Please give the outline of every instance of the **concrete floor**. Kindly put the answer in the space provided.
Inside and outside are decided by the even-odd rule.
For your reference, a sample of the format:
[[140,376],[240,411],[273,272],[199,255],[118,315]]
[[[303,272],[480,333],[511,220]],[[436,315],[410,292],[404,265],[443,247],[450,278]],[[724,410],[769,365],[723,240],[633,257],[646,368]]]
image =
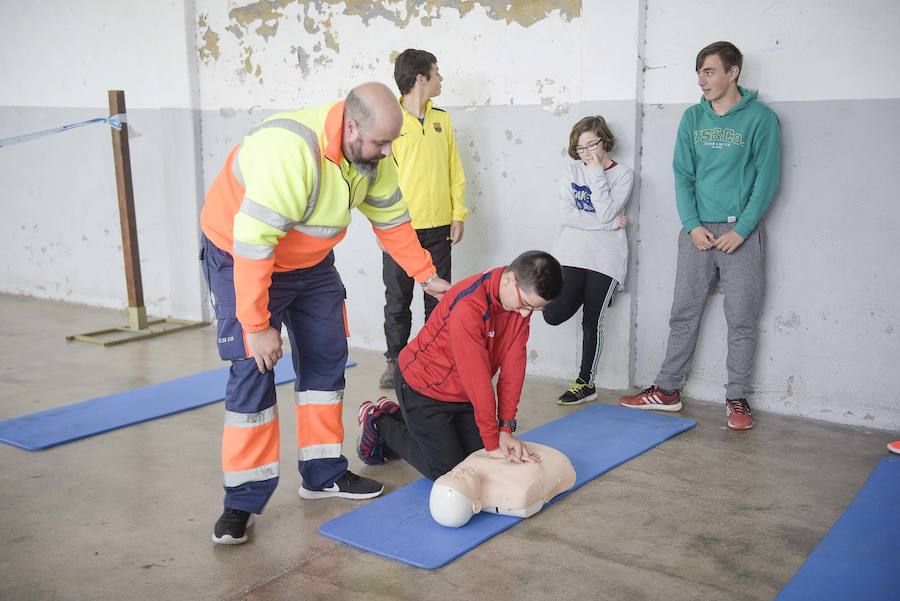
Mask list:
[[[222,507],[219,456],[223,406],[217,404],[39,452],[28,452],[0,443],[3,477],[0,483],[0,600],[306,599],[616,599],[693,599],[771,600],[846,507],[881,456],[889,434],[761,413],[752,432],[727,431],[722,405],[689,402],[681,415],[697,420],[699,426],[596,479],[568,497],[439,570],[421,570],[365,553],[318,535],[317,526],[358,506],[347,500],[303,501],[298,497],[290,384],[278,388],[283,417],[281,484],[244,546],[224,547],[210,543],[211,528]],[[210,327],[108,349],[65,341],[65,335],[106,327],[125,320],[118,312],[0,294],[0,420],[220,367]],[[378,396],[377,380],[383,365],[379,353],[353,349],[350,354],[360,365],[348,371],[344,417],[351,470],[384,481],[389,492],[418,476],[403,462],[364,468],[354,454],[357,403]],[[574,411],[552,402],[565,383],[532,376],[527,380],[518,416],[523,431]],[[607,391],[600,402],[614,402],[619,392]]]

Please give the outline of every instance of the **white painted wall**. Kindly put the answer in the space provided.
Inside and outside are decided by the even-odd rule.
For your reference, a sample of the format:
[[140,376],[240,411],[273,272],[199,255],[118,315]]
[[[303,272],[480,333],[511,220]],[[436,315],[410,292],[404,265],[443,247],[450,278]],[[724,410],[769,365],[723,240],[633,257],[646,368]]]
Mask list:
[[[606,0],[595,2],[475,2],[464,15],[455,7],[409,14],[404,3],[356,3],[349,15],[345,5],[291,3],[282,8],[248,14],[205,0],[196,3],[202,98],[204,179],[208,186],[245,127],[274,110],[331,101],[342,96],[354,85],[373,78],[394,87],[392,54],[408,47],[426,48],[437,55],[444,79],[443,93],[436,103],[451,111],[468,180],[468,203],[473,212],[467,223],[465,239],[454,251],[454,278],[506,263],[528,248],[551,248],[558,220],[555,192],[570,128],[582,115],[604,113],[621,139],[616,159],[635,166],[637,121],[636,94],[638,89],[641,3]],[[344,241],[335,249],[339,268],[348,287],[351,345],[384,349],[381,259],[368,224],[358,215]],[[530,345],[531,372],[562,377],[574,377],[580,315],[561,327],[551,328],[535,317]],[[631,295],[629,291],[619,296],[607,322],[606,347],[599,380],[604,386],[625,387],[628,382]],[[413,303],[414,333],[421,326],[422,303],[420,297]]]
[[703,46],[718,40],[732,41],[746,55],[741,85],[762,89],[766,99],[777,101],[809,101],[839,99],[879,99],[900,97],[900,78],[888,65],[897,52],[895,40],[900,32],[900,4],[894,0],[861,0],[854,2],[835,0],[796,0],[759,3],[736,0],[650,0],[648,4],[646,21],[647,39],[646,59],[648,67],[644,100],[648,103],[696,102],[700,95],[693,74],[696,54]]
[[[25,3],[0,2],[0,68],[8,85],[0,86],[0,138],[107,115],[107,89],[124,89],[129,113],[130,145],[145,304],[152,315],[198,319],[205,316],[201,282],[196,264],[198,203],[202,193],[199,169],[199,120],[195,111],[198,95],[192,2],[184,0],[161,2],[146,0],[122,4],[98,0],[75,3],[55,1],[42,3],[38,9]],[[4,218],[0,224],[0,291],[113,307],[125,307],[127,303],[110,136],[107,126],[91,126],[0,150],[0,174],[5,185],[0,204]]]
[[[675,268],[676,238],[680,225],[675,208],[671,164],[675,133],[682,111],[699,97],[693,70],[696,52],[717,38],[733,40],[746,54],[742,85],[761,88],[761,95],[781,117],[784,153],[782,186],[766,219],[768,292],[763,311],[751,402],[758,408],[878,428],[900,429],[900,404],[890,376],[899,350],[897,302],[900,286],[892,260],[900,251],[895,232],[900,224],[896,198],[900,177],[894,165],[900,152],[897,133],[900,120],[900,75],[874,66],[875,57],[891,55],[888,46],[900,33],[900,5],[889,0],[847,3],[802,1],[760,5],[738,2],[657,1],[647,4],[645,116],[642,126],[642,178],[636,311],[635,384],[652,382],[664,357]],[[689,396],[721,402],[724,396],[726,333],[721,294],[715,294],[708,305],[694,366],[685,389]]]
[[0,69],[6,81],[15,84],[0,86],[0,106],[37,107],[105,107],[105,92],[109,89],[125,89],[129,109],[195,108],[197,100],[192,4],[191,0],[129,0],[123,3],[106,0],[82,0],[75,2],[48,0],[36,5],[25,2],[0,2]]

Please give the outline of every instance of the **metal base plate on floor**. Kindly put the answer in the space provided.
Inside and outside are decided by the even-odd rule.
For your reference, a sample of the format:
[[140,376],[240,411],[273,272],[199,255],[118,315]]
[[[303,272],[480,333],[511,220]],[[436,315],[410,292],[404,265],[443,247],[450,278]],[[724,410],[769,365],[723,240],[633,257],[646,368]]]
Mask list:
[[128,326],[117,327],[80,334],[67,336],[66,339],[97,344],[107,347],[153,338],[192,328],[203,327],[208,323],[168,318],[146,321],[146,328],[136,328]]

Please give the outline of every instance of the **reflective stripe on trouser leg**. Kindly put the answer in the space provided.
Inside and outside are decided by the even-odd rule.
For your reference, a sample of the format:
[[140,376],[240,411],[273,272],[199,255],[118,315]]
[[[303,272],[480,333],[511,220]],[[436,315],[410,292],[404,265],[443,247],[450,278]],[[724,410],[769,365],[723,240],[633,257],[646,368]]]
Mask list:
[[260,412],[246,414],[226,411],[223,438],[223,450],[222,457],[225,487],[236,487],[249,482],[257,482],[279,476],[279,423],[276,405]]
[[343,390],[333,391],[322,391],[309,390],[295,392],[297,424],[298,460],[304,462],[320,459],[340,458],[344,433],[342,421],[342,408]]
[[226,408],[222,447],[222,461],[225,489],[224,506],[260,514],[277,485],[279,472],[279,423],[276,402],[273,372],[260,373],[253,358],[232,362],[226,393]]

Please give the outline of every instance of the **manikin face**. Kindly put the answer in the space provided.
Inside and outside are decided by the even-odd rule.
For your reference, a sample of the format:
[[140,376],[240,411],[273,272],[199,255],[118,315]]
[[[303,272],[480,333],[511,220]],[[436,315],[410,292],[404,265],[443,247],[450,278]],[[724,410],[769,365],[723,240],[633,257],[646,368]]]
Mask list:
[[431,65],[431,70],[428,78],[424,80],[424,90],[425,94],[428,98],[432,98],[441,95],[441,83],[443,79],[439,72],[438,65],[435,63]]
[[516,274],[511,272],[507,272],[502,275],[499,296],[500,302],[504,310],[518,312],[523,318],[527,318],[535,311],[541,311],[548,302],[536,294],[520,287]]
[[482,483],[475,470],[467,466],[457,467],[440,477],[436,482],[455,490],[471,501],[477,508],[475,512],[480,511],[480,501],[482,490]]
[[736,81],[739,74],[738,67],[733,67],[727,71],[725,69],[721,59],[718,55],[714,54],[706,57],[697,73],[698,75],[698,84],[703,92],[705,98],[710,102],[715,102],[723,98],[729,91],[732,85],[736,85]]

